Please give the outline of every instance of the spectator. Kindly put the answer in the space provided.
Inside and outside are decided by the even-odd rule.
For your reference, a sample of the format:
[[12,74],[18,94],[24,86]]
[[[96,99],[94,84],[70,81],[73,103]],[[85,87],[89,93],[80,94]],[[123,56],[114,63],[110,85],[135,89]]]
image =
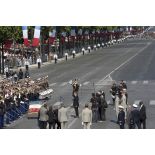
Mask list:
[[19,80],[22,79],[23,79],[23,73],[22,69],[20,69],[18,75]]

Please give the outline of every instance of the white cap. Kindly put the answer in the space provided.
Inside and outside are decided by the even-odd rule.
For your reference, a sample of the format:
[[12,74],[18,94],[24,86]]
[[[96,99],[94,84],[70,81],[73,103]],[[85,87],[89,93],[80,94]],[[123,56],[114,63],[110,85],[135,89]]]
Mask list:
[[133,104],[133,107],[135,108],[139,107],[135,104]]
[[120,105],[118,106],[120,109],[124,109],[124,107]]

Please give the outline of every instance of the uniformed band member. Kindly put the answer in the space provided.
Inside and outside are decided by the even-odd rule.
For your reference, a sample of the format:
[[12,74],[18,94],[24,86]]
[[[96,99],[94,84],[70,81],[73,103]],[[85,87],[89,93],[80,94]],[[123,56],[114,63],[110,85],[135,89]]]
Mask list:
[[72,95],[73,97],[75,92],[76,93],[77,93],[78,96],[79,87],[78,80],[76,78],[72,83],[73,90]]
[[75,58],[75,54],[76,54],[75,50],[72,51],[73,59]]

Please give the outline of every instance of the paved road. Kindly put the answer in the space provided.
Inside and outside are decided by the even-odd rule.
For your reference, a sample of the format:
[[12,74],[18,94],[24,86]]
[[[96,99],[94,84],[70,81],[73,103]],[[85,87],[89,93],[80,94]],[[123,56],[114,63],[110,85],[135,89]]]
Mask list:
[[[67,62],[61,62],[57,64],[45,66],[40,69],[32,69],[31,72],[32,77],[40,77],[44,75],[49,75],[49,81],[50,85],[54,90],[55,92],[52,98],[49,102],[49,104],[53,104],[59,100],[61,95],[64,99],[64,104],[67,106],[71,106],[72,102],[72,95],[71,97],[72,87],[68,83],[71,79],[78,78],[82,86],[79,93],[80,101],[80,113],[85,104],[90,99],[91,95],[94,91],[93,82],[95,85],[95,91],[102,89],[106,92],[106,99],[111,103],[111,98],[109,93],[109,89],[112,82],[112,80],[120,81],[122,79],[126,80],[128,85],[129,99],[129,103],[132,104],[140,100],[144,100],[146,104],[148,117],[147,122],[147,128],[155,128],[154,118],[155,104],[154,90],[155,84],[155,74],[154,69],[155,63],[154,61],[155,55],[154,51],[155,47],[155,40],[135,39],[133,40],[128,40],[118,45],[114,45],[113,47],[101,49],[75,59],[72,59]],[[112,105],[109,105],[107,112],[107,121],[100,123],[96,123],[92,125],[92,128],[102,129],[105,128],[111,129],[119,127],[114,123],[113,123],[116,119],[114,108]],[[21,129],[33,129],[37,128],[37,120],[29,120],[25,117],[16,122],[8,128]],[[81,122],[81,118],[77,119],[73,118],[74,112],[72,108],[69,108],[69,112],[70,116],[68,126],[72,129],[78,129],[82,128]]]

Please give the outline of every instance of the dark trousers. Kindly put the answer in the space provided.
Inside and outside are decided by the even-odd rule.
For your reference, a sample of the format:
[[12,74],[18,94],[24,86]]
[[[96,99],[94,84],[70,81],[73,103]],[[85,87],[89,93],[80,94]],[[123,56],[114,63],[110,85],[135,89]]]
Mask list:
[[78,107],[74,107],[75,113],[77,118],[78,116],[79,118],[79,114]]
[[40,61],[39,63],[38,61],[38,69],[40,69],[41,65]]
[[57,63],[57,59],[55,57],[55,65]]
[[146,119],[142,120],[140,122],[141,129],[143,124],[143,129],[146,129]]
[[121,124],[120,127],[120,129],[124,129],[124,124]]
[[67,60],[67,56],[65,56],[66,58],[66,62]]
[[49,126],[49,128],[50,130],[53,125],[53,122],[48,122]]
[[29,66],[27,65],[25,65],[26,70],[30,69],[29,68]]
[[0,115],[0,128],[3,128],[4,126],[4,115]]
[[135,124],[134,128],[137,126],[138,129],[141,129],[141,125],[140,120],[139,122],[135,122]]
[[104,121],[105,119],[105,109],[103,108],[99,108],[98,111],[99,116],[99,120]]
[[40,123],[39,127],[40,125],[40,129],[46,129],[47,125],[47,121],[40,121],[39,125]]
[[98,110],[96,109],[92,109],[92,120],[93,122],[97,122],[98,120]]
[[53,129],[55,129],[55,125],[57,125],[57,129],[61,129],[61,125],[59,121],[57,120],[56,119],[53,123]]

